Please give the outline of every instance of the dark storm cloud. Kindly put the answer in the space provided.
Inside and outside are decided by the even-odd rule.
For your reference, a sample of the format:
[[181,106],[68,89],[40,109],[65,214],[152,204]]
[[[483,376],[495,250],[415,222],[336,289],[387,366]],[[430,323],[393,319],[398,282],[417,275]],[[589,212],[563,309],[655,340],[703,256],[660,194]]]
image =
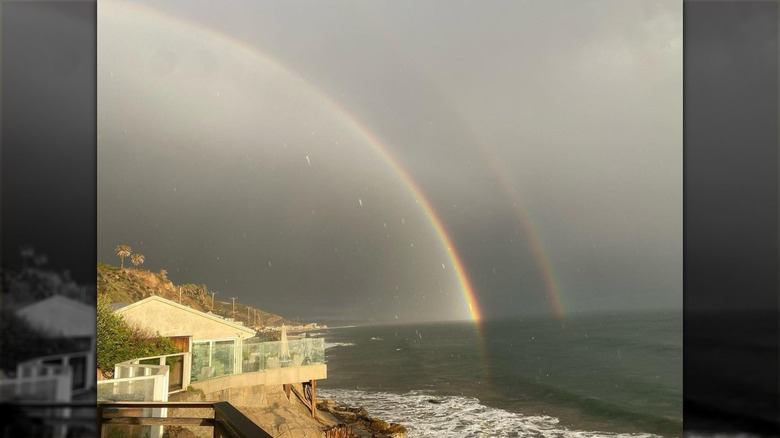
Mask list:
[[[681,300],[681,8],[674,2],[650,5],[638,2],[556,3],[496,3],[487,8],[468,3],[425,3],[419,4],[338,2],[326,4],[251,2],[215,8],[211,1],[152,5],[245,43],[285,66],[296,78],[352,113],[358,122],[381,139],[429,200],[450,234],[488,316],[549,311],[545,266],[556,274],[554,284],[571,310],[679,307]],[[337,121],[295,105],[308,105],[282,77],[274,89],[246,81],[263,101],[284,102],[257,116],[243,114],[263,104],[232,96],[225,78],[234,61],[223,53],[150,41],[138,52],[139,66],[121,64],[126,58],[106,58],[99,71],[105,80],[106,146],[101,146],[100,225],[101,259],[110,260],[113,244],[141,242],[148,253],[176,247],[176,258],[161,257],[157,263],[189,282],[192,277],[250,300],[259,288],[270,291],[277,310],[303,315],[332,314],[338,307],[377,312],[380,319],[445,302],[451,303],[437,317],[456,316],[463,300],[433,231],[404,181]],[[122,27],[106,28],[105,42],[122,48]],[[230,270],[203,256],[197,248],[229,259]],[[159,89],[162,76],[180,80]],[[190,80],[195,90],[181,96]]]

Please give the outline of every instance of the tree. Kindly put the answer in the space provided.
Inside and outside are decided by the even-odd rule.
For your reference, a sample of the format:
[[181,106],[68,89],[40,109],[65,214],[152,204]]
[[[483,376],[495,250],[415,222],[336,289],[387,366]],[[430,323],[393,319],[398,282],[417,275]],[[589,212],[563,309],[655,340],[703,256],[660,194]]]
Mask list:
[[132,264],[137,267],[141,265],[145,262],[145,256],[139,253],[134,253],[136,254],[132,254],[131,259]]
[[53,335],[40,331],[32,326],[23,318],[18,316],[4,305],[0,319],[0,355],[2,359],[0,367],[4,372],[14,372],[18,363],[38,357],[68,353],[77,352],[83,349],[74,340]]
[[125,257],[129,257],[131,254],[131,247],[127,245],[118,245],[115,249],[115,251],[118,257],[120,257],[121,261],[121,267],[123,270],[123,265],[124,259]]
[[113,312],[108,297],[100,294],[97,301],[97,366],[103,370],[113,370],[115,364],[136,358],[149,357],[176,353],[180,352],[171,339],[152,335],[142,328],[129,325],[122,316]]

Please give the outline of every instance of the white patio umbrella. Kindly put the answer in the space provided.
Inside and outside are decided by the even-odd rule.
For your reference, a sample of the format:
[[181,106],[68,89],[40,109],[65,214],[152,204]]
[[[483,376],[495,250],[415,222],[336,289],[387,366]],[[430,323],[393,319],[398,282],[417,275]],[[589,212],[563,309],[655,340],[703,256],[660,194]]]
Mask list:
[[290,356],[288,343],[286,326],[283,323],[281,331],[280,348],[280,360],[289,360]]

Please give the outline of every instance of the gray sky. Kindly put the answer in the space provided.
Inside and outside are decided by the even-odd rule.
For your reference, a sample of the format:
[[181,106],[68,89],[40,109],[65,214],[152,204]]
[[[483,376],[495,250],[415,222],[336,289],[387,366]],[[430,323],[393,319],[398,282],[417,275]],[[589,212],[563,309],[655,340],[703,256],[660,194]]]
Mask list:
[[206,283],[212,290],[287,316],[305,318],[464,319],[469,311],[452,259],[430,216],[438,216],[472,286],[484,317],[563,312],[682,307],[682,9],[680,1],[624,1],[582,2],[358,2],[183,1],[136,3],[101,1],[98,11],[98,260],[118,264],[112,249],[121,242],[146,255],[149,270],[167,269],[174,282]]

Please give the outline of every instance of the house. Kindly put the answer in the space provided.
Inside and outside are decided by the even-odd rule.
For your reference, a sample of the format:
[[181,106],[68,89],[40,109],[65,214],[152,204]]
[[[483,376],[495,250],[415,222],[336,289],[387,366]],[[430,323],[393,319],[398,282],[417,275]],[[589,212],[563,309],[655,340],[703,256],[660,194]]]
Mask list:
[[[113,305],[114,312],[130,324],[146,330],[152,335],[171,338],[183,348],[184,352],[170,355],[133,359],[116,364],[114,378],[98,382],[98,400],[122,400],[125,396],[140,397],[145,401],[158,401],[167,402],[169,394],[191,387],[202,392],[207,399],[218,399],[228,390],[235,397],[252,396],[255,386],[281,385],[290,401],[293,393],[305,404],[312,414],[316,417],[316,381],[327,378],[327,367],[324,354],[324,338],[286,339],[284,331],[280,341],[262,342],[255,337],[256,331],[231,320],[197,310],[158,296],[152,296],[134,303]],[[152,437],[161,436],[161,428],[153,425],[149,432]],[[135,385],[150,389],[140,392],[129,389]],[[302,382],[303,395],[292,386]],[[161,411],[159,415],[167,415]]]
[[79,351],[74,351],[67,354],[35,358],[18,364],[17,374],[21,377],[30,377],[34,374],[40,374],[39,366],[66,366],[71,369],[72,379],[72,391],[88,391],[95,387],[94,373],[90,370],[95,370],[95,351],[96,341],[95,308],[91,306],[61,295],[55,295],[36,302],[17,310],[16,315],[28,322],[34,328],[53,337],[62,337],[74,340]]
[[114,311],[131,324],[149,330],[152,334],[171,338],[186,352],[192,352],[192,381],[240,373],[243,340],[255,336],[255,330],[208,313],[203,312],[158,296],[151,296],[140,301],[120,307]]

